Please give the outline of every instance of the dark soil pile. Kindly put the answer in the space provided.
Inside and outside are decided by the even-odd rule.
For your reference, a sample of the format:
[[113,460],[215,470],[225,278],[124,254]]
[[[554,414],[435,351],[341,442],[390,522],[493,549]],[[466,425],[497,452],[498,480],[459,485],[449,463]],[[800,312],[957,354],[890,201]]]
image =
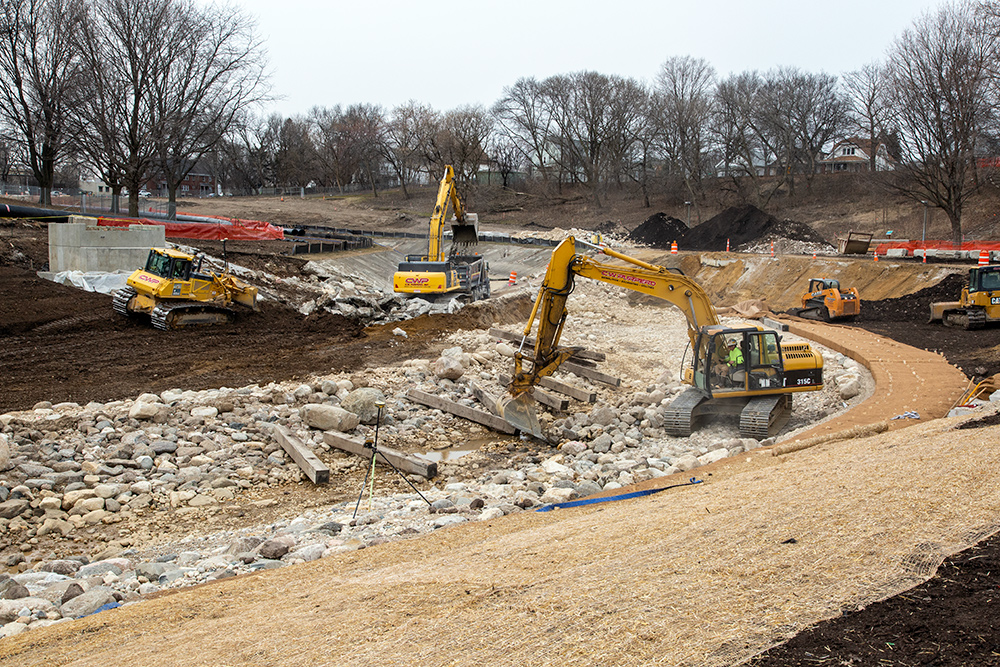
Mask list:
[[731,207],[714,217],[688,231],[683,238],[683,249],[688,250],[722,251],[729,247],[734,250],[742,246],[768,239],[781,238],[790,240],[821,244],[827,244],[824,238],[807,225],[787,220],[781,221],[753,206],[749,205],[741,207]]
[[628,240],[654,248],[669,249],[674,241],[682,244],[682,240],[689,231],[687,225],[682,221],[660,212],[649,217],[629,234]]
[[1000,666],[1000,537],[995,535],[945,561],[934,578],[911,590],[858,611],[845,610],[841,617],[822,623],[797,635],[786,643],[770,650],[748,663],[753,667],[794,667],[811,665],[933,665],[937,667],[984,666]]
[[867,302],[862,300],[862,309],[858,318],[859,322],[897,322],[902,321],[926,323],[929,317],[931,302],[957,301],[962,289],[968,281],[964,274],[951,274],[938,283],[903,297]]
[[877,301],[866,301],[861,293],[861,311],[854,325],[911,346],[940,353],[972,379],[978,380],[1000,373],[1000,327],[992,326],[979,330],[968,331],[962,328],[945,326],[940,323],[929,323],[930,303],[938,301],[956,301],[966,281],[964,274],[951,274],[937,284],[905,296]]

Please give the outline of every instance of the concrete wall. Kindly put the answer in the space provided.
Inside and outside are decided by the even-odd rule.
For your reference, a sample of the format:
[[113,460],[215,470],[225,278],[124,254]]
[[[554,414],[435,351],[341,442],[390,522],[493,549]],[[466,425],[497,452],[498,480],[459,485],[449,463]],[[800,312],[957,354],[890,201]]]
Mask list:
[[132,225],[128,227],[98,227],[94,219],[81,216],[71,216],[69,223],[53,223],[48,225],[49,249],[49,270],[54,273],[64,271],[102,272],[131,271],[144,266],[150,247],[165,247],[165,227],[158,225]]

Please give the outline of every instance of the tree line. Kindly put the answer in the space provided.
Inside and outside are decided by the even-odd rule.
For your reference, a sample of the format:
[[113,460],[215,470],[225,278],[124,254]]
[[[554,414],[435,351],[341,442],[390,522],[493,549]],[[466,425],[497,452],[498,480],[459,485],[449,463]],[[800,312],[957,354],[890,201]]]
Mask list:
[[[136,212],[136,192],[153,175],[167,183],[172,203],[177,185],[198,163],[208,163],[225,189],[243,195],[274,187],[381,188],[400,187],[407,196],[412,185],[434,180],[451,163],[461,183],[468,184],[485,168],[505,188],[524,179],[554,198],[567,189],[582,191],[599,207],[611,189],[627,188],[645,200],[665,194],[703,206],[708,184],[722,185],[742,201],[764,206],[776,195],[794,196],[798,187],[810,188],[820,159],[835,141],[857,136],[869,150],[868,177],[881,186],[942,209],[951,221],[953,238],[960,242],[962,210],[986,179],[998,153],[1000,0],[947,3],[916,18],[887,48],[883,59],[841,76],[786,67],[719,76],[707,60],[685,56],[667,58],[651,83],[590,71],[516,80],[492,106],[470,105],[443,112],[414,100],[389,110],[373,104],[319,106],[293,117],[255,113],[268,94],[264,55],[250,19],[232,8],[204,7],[187,0],[9,0],[0,19],[0,110],[7,147],[15,146],[45,192],[57,164],[76,160],[94,170],[112,188],[129,190],[129,212]],[[885,146],[895,168],[880,171],[876,146]]]

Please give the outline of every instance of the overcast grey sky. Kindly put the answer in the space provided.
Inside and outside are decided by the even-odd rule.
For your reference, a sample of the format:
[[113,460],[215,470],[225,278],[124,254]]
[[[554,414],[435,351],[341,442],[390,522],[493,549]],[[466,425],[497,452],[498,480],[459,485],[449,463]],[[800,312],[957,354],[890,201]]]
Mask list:
[[539,79],[584,70],[627,76],[650,84],[664,61],[673,56],[705,58],[720,75],[792,65],[806,71],[844,74],[883,56],[888,45],[920,15],[941,5],[940,0],[840,0],[828,3],[811,0],[666,0],[639,2],[624,0],[507,0],[502,2],[379,0],[231,0],[255,17],[268,51],[274,95],[282,96],[268,107],[284,115],[304,114],[312,107],[369,103],[382,105],[387,111],[412,99],[444,112],[465,105],[492,105],[517,78],[533,76]]

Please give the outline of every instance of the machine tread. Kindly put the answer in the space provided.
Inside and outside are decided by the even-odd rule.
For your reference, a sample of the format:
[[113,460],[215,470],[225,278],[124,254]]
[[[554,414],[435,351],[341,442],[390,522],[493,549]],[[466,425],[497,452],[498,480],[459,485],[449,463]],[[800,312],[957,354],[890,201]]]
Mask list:
[[[189,326],[207,325],[232,322],[235,314],[231,309],[197,302],[181,302],[179,303],[159,303],[150,314],[152,324],[154,328],[165,331],[182,328]],[[197,322],[184,322],[184,315],[202,315],[208,314],[211,321]],[[213,313],[219,317],[212,317]]]
[[137,295],[137,291],[131,287],[124,287],[115,291],[113,296],[112,303],[113,311],[125,316],[129,316],[128,305],[132,298]]
[[682,437],[690,436],[696,426],[697,415],[696,410],[707,398],[705,393],[695,387],[688,387],[667,406],[664,412],[664,428],[667,433],[673,436]]
[[776,435],[787,423],[791,414],[792,400],[792,394],[775,395],[756,397],[750,400],[740,413],[740,436],[761,440]]

